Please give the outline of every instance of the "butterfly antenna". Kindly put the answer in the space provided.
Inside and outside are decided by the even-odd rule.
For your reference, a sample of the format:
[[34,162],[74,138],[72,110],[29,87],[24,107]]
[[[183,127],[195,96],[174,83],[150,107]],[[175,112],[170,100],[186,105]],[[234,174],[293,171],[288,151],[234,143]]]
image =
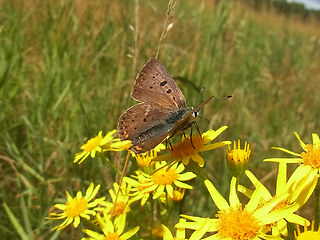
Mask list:
[[[220,100],[218,101],[223,100],[228,100],[228,99],[233,97],[233,95],[228,95],[228,96],[217,98],[213,96],[206,100],[209,101],[215,101]],[[197,117],[201,119],[206,121],[207,123],[206,128],[205,126],[205,130],[207,128],[209,124],[209,120],[206,118],[200,117],[202,116],[197,115]]]
[[217,101],[222,100],[227,100],[233,97],[233,95],[230,95],[222,97],[218,98],[214,97],[211,99],[214,101],[219,100]]
[[202,95],[205,90],[205,87],[200,88],[202,89],[197,88],[198,93],[197,94],[195,99],[194,97],[194,100],[195,102],[194,101],[191,106],[195,106],[197,101],[201,95]]
[[202,87],[199,92],[198,95],[202,94],[203,91],[204,93],[205,87]]

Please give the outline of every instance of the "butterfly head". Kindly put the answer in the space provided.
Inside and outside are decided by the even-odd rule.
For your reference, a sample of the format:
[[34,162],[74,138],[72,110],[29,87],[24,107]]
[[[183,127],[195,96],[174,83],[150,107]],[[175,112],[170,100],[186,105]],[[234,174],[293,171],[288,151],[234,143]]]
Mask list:
[[192,114],[193,117],[197,117],[199,115],[200,109],[195,110],[194,109],[192,106],[191,110],[194,110],[192,113]]

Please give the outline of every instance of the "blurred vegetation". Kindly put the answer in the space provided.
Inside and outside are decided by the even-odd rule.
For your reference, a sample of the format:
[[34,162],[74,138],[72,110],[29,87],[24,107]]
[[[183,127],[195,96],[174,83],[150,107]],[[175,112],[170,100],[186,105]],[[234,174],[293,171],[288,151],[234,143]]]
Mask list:
[[303,3],[299,2],[289,2],[285,0],[246,0],[248,1],[245,0],[241,1],[244,4],[248,4],[249,6],[253,6],[256,10],[266,9],[270,10],[275,11],[278,13],[284,14],[288,16],[290,15],[294,15],[302,17],[302,19],[306,19],[315,18],[318,20],[320,19],[320,10],[318,9],[307,9]]
[[[60,199],[64,199],[66,189],[72,193],[87,187],[91,181],[102,185],[104,193],[114,182],[114,173],[102,162],[85,161],[81,166],[73,164],[74,155],[87,138],[94,137],[101,129],[105,133],[115,128],[120,114],[135,102],[129,97],[133,81],[138,71],[148,59],[155,56],[166,16],[167,1],[128,0],[114,1],[86,1],[80,0],[34,1],[0,0],[0,150],[1,202],[6,204],[0,214],[0,228],[4,239],[79,239],[79,233],[70,227],[62,233],[51,233],[46,217],[50,207]],[[171,74],[175,77],[190,106],[212,95],[219,97],[234,94],[232,101],[217,101],[207,105],[200,115],[209,120],[209,127],[215,129],[228,124],[228,132],[223,134],[220,140],[247,140],[252,148],[252,161],[248,169],[254,169],[258,178],[274,176],[273,165],[261,162],[265,157],[276,156],[278,152],[270,150],[270,146],[281,146],[298,152],[302,151],[292,132],[297,131],[305,142],[311,142],[311,133],[319,133],[320,117],[320,61],[319,18],[313,13],[306,18],[304,14],[294,12],[287,15],[282,6],[268,9],[267,4],[257,5],[258,1],[251,1],[252,5],[239,2],[202,0],[198,1],[177,1],[173,21],[174,25],[161,45],[159,58]],[[223,192],[227,192],[230,177],[224,162],[224,151],[206,154],[206,171]],[[121,167],[124,159],[121,154],[113,153],[109,157]],[[206,205],[200,205],[193,211],[206,211]],[[199,98],[196,88],[207,88]],[[206,127],[206,121],[199,120],[202,127]]]

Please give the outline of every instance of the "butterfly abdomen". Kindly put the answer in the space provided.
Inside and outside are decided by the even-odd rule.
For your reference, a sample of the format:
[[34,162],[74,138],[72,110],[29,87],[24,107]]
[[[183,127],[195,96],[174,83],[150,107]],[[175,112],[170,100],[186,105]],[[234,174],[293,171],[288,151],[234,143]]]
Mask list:
[[134,139],[132,140],[132,144],[138,143],[143,141],[145,140],[156,133],[158,133],[158,134],[165,131],[166,127],[165,124],[161,124],[154,126],[150,128],[143,132]]

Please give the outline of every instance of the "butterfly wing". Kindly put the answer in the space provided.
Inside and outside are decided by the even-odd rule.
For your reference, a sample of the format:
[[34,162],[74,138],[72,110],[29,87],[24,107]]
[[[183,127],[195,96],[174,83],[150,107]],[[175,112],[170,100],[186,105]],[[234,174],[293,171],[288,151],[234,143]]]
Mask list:
[[156,59],[150,59],[145,65],[139,73],[135,81],[132,92],[132,97],[137,100],[141,102],[149,103],[151,105],[156,106],[160,108],[173,109],[181,109],[186,108],[186,101],[181,91],[173,79],[163,65]]
[[147,103],[141,103],[136,105],[135,105],[128,109],[120,116],[118,124],[118,131],[122,140],[131,140],[132,142],[131,150],[137,153],[142,153],[151,150],[164,140],[175,123],[168,123],[167,120],[168,115],[173,114],[170,112],[165,112],[166,109],[162,109],[152,106]]

